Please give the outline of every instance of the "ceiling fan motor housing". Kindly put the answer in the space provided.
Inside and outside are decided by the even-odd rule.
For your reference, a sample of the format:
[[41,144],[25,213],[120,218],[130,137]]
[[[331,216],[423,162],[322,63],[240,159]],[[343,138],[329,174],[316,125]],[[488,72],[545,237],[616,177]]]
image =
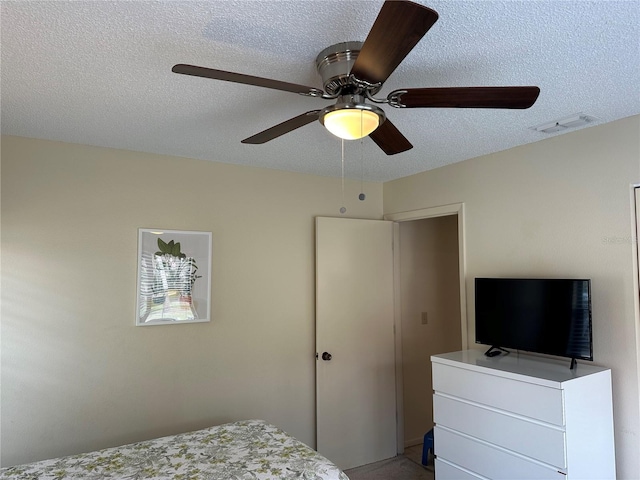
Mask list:
[[355,94],[346,94],[339,96],[336,104],[325,107],[319,113],[319,120],[324,126],[324,116],[328,113],[340,110],[355,110],[375,113],[378,117],[380,125],[386,120],[385,112],[381,109],[374,105],[365,103],[365,99],[363,96]]
[[[318,73],[321,75],[325,92],[332,96],[337,96],[350,93],[356,93],[359,87],[350,81],[350,72],[355,62],[362,47],[363,43],[356,41],[349,41],[336,44],[325,49],[316,57],[316,65]],[[379,89],[379,87],[369,91],[373,94],[376,93]]]

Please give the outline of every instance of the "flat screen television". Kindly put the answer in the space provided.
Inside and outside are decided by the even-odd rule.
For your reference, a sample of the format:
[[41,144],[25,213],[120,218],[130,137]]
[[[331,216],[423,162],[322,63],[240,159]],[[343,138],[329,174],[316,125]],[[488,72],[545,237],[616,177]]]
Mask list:
[[589,279],[522,279],[500,278],[475,278],[475,310],[476,342],[501,349],[508,348],[584,360],[593,360],[591,302],[591,287]]

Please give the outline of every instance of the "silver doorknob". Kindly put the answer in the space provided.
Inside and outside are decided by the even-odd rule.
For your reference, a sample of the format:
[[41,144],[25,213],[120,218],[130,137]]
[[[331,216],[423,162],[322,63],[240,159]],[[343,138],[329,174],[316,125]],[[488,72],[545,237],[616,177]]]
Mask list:
[[332,359],[332,355],[331,354],[327,352],[323,352],[322,357],[323,360],[326,361],[330,361]]

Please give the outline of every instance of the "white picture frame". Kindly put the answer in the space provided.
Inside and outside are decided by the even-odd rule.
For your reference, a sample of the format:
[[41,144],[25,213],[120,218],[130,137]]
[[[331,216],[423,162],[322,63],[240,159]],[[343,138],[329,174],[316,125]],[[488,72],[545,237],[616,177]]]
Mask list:
[[210,322],[211,299],[212,232],[173,230],[150,228],[139,228],[138,233],[138,259],[137,282],[136,326],[171,325]]

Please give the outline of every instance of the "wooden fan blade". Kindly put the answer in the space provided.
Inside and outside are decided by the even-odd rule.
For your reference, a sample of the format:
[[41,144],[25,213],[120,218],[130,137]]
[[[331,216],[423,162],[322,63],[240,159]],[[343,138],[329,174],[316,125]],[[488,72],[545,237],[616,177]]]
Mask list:
[[531,107],[539,96],[540,90],[537,86],[512,86],[510,87],[456,87],[434,88],[421,88],[398,90],[390,93],[387,98],[393,106],[412,108],[448,107],[453,108],[488,108],[525,109]]
[[250,144],[262,144],[310,123],[318,119],[320,110],[313,111],[310,111],[290,119],[241,141],[241,143]]
[[424,6],[408,1],[386,0],[361,49],[351,71],[357,79],[373,83],[384,82],[438,19],[438,14],[433,10]]
[[368,136],[388,155],[392,155],[406,151],[414,147],[395,126],[391,122],[388,118],[375,130]]
[[320,89],[312,87],[248,75],[185,64],[177,64],[172,67],[172,72],[182,74],[244,84],[257,86],[312,96],[322,96],[324,92]]

